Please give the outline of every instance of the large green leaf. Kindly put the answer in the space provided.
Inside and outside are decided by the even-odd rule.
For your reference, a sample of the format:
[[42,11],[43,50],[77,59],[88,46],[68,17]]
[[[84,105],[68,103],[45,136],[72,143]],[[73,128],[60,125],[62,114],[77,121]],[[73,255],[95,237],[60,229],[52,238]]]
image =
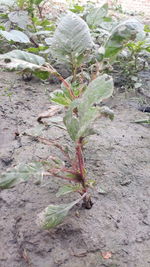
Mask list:
[[79,55],[92,48],[93,47],[93,43],[92,39],[90,35],[89,29],[85,21],[83,20],[77,15],[71,12],[70,12],[62,18],[59,23],[57,28],[51,41],[51,51],[53,56],[57,58],[58,61],[67,63],[71,63],[77,59]]
[[106,58],[110,58],[114,56],[123,49],[125,44],[130,40],[134,40],[138,37],[139,33],[141,36],[141,32],[143,32],[143,26],[140,22],[135,19],[129,19],[121,23],[113,30],[105,44],[105,53],[104,57]]
[[22,182],[25,182],[32,176],[36,177],[36,179],[41,180],[43,175],[44,167],[43,169],[43,164],[40,162],[32,162],[34,163],[24,164],[23,163],[11,169],[7,172],[2,174],[0,180],[0,189],[4,189],[12,187]]
[[12,41],[22,43],[30,43],[30,41],[27,35],[20,31],[16,30],[11,30],[10,32],[6,31],[0,30],[0,35],[7,39],[8,41]]
[[18,10],[20,11],[14,11],[9,13],[8,16],[9,20],[13,23],[17,24],[20,27],[18,28],[25,29],[26,29],[27,25],[30,23],[30,19],[28,15],[28,12],[23,10]]
[[89,26],[92,27],[98,26],[103,22],[103,18],[106,17],[108,10],[108,4],[106,3],[104,4],[100,7],[96,8],[92,8],[86,18],[86,20]]
[[64,219],[68,214],[69,210],[79,202],[82,200],[85,195],[83,195],[83,196],[75,201],[72,202],[68,204],[52,205],[50,205],[46,208],[39,214],[38,213],[37,224],[39,225],[43,228],[45,229],[49,229],[54,227],[62,223]]
[[97,104],[101,102],[102,100],[106,99],[112,95],[113,91],[113,81],[112,77],[106,74],[103,75],[98,77],[90,83],[89,84],[83,95],[81,99],[81,103],[79,106],[79,112],[80,112],[82,116],[88,109],[89,108],[95,104]]
[[80,99],[77,99],[72,102],[64,118],[64,122],[71,138],[75,141],[79,139],[81,137],[85,137],[87,136],[95,133],[92,127],[92,125],[96,119],[102,115],[107,116],[111,119],[112,119],[113,115],[111,110],[104,108],[95,107],[94,105],[99,103],[103,100],[111,96],[113,92],[113,81],[112,77],[111,77],[106,74],[100,76],[91,82],[85,91]]

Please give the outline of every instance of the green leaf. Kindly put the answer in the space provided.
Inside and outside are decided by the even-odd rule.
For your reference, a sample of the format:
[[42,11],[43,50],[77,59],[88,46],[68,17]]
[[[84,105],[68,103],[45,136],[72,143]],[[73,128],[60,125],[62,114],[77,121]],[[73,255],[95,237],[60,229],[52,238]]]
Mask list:
[[23,29],[27,29],[26,28],[30,21],[30,19],[28,15],[28,12],[23,10],[18,10],[20,11],[14,11],[9,13],[8,16],[9,20],[13,23],[17,24],[19,28]]
[[66,63],[72,64],[79,55],[92,48],[93,46],[93,42],[90,33],[89,29],[85,21],[83,20],[77,15],[71,12],[70,12],[62,18],[59,23],[57,28],[51,41],[51,50],[53,57],[56,57],[58,61]]
[[49,78],[50,74],[49,72],[39,70],[35,70],[37,71],[34,71],[34,75],[40,79],[43,80],[47,80]]
[[69,10],[75,13],[79,13],[84,11],[85,7],[83,6],[78,5],[74,5],[73,8],[72,8]]
[[76,192],[81,189],[81,186],[79,185],[74,185],[68,184],[70,185],[65,185],[59,189],[56,195],[58,197],[65,195],[72,192]]
[[50,94],[51,97],[51,101],[65,106],[67,107],[69,106],[71,102],[70,98],[65,95],[63,91],[58,89],[59,90],[56,90]]
[[16,30],[12,30],[9,32],[1,30],[0,31],[0,35],[1,35],[9,41],[12,41],[22,43],[30,43],[30,41],[27,35],[20,31]]
[[33,0],[33,1],[35,5],[39,5],[43,0]]
[[107,98],[111,96],[113,92],[113,81],[112,77],[111,77],[106,74],[100,76],[91,82],[83,94],[80,98],[73,101],[72,102],[64,118],[64,125],[65,123],[67,129],[70,136],[74,141],[80,138],[81,137],[85,137],[89,135],[94,134],[95,132],[92,127],[92,125],[96,119],[102,115],[110,117],[112,119],[113,115],[112,111],[105,107],[105,108],[94,107],[94,105],[100,103],[102,100]]
[[28,180],[31,176],[38,177],[39,180],[41,180],[43,176],[43,170],[44,172],[43,164],[40,162],[32,162],[34,163],[24,164],[23,163],[9,170],[5,173],[3,173],[0,179],[0,189],[4,189],[12,187],[19,183],[28,181]]
[[11,50],[13,51],[0,55],[0,59],[11,58],[9,59],[14,58],[19,59],[21,60],[25,60],[23,61],[27,62],[39,65],[43,65],[45,63],[45,59],[42,57],[31,53],[25,52],[21,50]]
[[86,18],[86,20],[89,26],[93,27],[94,26],[99,26],[103,20],[103,17],[106,17],[108,10],[108,4],[106,3],[104,4],[100,7],[91,9],[89,13]]
[[39,214],[38,213],[37,224],[39,225],[43,228],[45,229],[49,229],[53,228],[58,225],[62,223],[64,219],[68,214],[69,210],[79,202],[85,197],[85,193],[83,196],[75,201],[72,202],[68,204],[52,205],[50,205],[46,208]]
[[150,32],[150,25],[145,25],[144,28],[145,33],[146,32]]
[[81,100],[75,100],[71,103],[70,107],[66,113],[65,117],[64,118],[64,123],[71,138],[71,139],[75,141],[76,139],[77,134],[79,130],[79,120],[75,113],[74,112],[74,108],[75,110],[77,106],[78,108],[78,102]]
[[106,74],[103,75],[98,77],[90,83],[89,84],[83,95],[81,99],[81,103],[79,106],[79,110],[82,116],[87,110],[87,109],[94,105],[99,103],[103,100],[106,99],[112,95],[113,91],[113,81],[112,77]]
[[113,57],[124,48],[124,45],[130,40],[135,40],[142,31],[143,33],[143,26],[140,22],[135,19],[129,19],[125,21],[116,26],[115,28],[110,35],[105,44],[105,58],[109,58]]
[[79,122],[80,125],[79,130],[76,136],[76,139],[79,139],[81,137],[86,137],[90,135],[95,134],[94,128],[93,130],[91,127],[92,123],[96,120],[96,117],[97,119],[99,115],[99,111],[96,107],[92,107],[88,109],[81,118]]

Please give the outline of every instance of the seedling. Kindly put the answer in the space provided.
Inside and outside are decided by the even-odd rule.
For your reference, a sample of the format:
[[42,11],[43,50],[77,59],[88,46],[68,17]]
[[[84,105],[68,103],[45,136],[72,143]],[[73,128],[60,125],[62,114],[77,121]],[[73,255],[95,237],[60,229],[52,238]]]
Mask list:
[[[38,133],[28,132],[28,135],[35,136],[38,141],[51,146],[53,145],[61,151],[65,158],[65,163],[59,158],[52,157],[48,161],[34,162],[27,164],[21,164],[13,169],[2,175],[0,182],[0,189],[8,188],[21,182],[26,181],[32,176],[36,176],[40,181],[45,175],[59,178],[69,182],[68,184],[58,190],[57,196],[65,195],[74,192],[80,194],[79,198],[71,203],[63,205],[49,205],[38,217],[38,222],[43,228],[48,229],[60,224],[66,216],[72,207],[82,200],[85,208],[90,209],[93,203],[88,189],[93,186],[94,180],[88,178],[84,157],[84,148],[90,135],[95,134],[96,130],[93,126],[95,121],[99,118],[106,117],[113,119],[113,112],[107,107],[100,107],[98,104],[112,95],[113,91],[113,80],[109,75],[105,74],[97,77],[88,84],[78,82],[77,76],[82,64],[85,64],[88,55],[94,45],[87,25],[83,20],[74,14],[69,13],[61,21],[53,37],[50,48],[53,56],[59,61],[69,65],[72,69],[72,77],[66,80],[49,64],[42,57],[19,50],[14,50],[6,54],[0,55],[0,65],[6,68],[18,70],[25,72],[30,70],[37,75],[42,75],[43,78],[48,78],[49,74],[54,75],[62,82],[62,86],[61,90],[54,91],[51,97],[51,101],[64,106],[65,114],[63,118],[64,127],[56,123],[58,127],[65,128],[73,143],[74,147],[73,153],[70,153],[70,147],[65,147],[57,142],[56,140],[46,139],[39,135],[44,126],[40,124],[38,128]],[[123,47],[123,42],[129,39],[138,32],[138,24],[136,29],[132,27],[134,23],[130,21],[124,24],[121,32],[119,26],[114,31],[107,41],[104,48],[104,58],[115,56]],[[52,106],[50,110],[50,114],[45,116],[52,116],[60,109]],[[41,121],[44,116],[40,116],[39,121]],[[55,122],[51,120],[51,125]],[[125,30],[127,28],[127,36]],[[116,34],[118,38],[115,38]]]

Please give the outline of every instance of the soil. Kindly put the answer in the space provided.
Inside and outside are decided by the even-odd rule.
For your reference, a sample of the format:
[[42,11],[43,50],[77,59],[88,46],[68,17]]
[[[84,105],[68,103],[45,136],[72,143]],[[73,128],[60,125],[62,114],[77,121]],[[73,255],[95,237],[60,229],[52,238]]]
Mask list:
[[[36,183],[34,177],[26,183],[19,184],[15,187],[0,192],[0,267],[83,267],[150,267],[150,261],[150,135],[150,126],[132,123],[132,122],[139,119],[147,118],[148,114],[140,112],[137,108],[142,104],[150,104],[145,96],[132,92],[128,95],[117,90],[114,97],[107,102],[115,113],[115,118],[112,122],[107,119],[98,121],[95,126],[98,132],[96,136],[91,136],[85,150],[85,154],[88,173],[88,177],[96,180],[96,187],[91,193],[94,204],[91,210],[86,210],[79,203],[71,212],[63,224],[50,231],[40,229],[36,222],[37,214],[43,210],[50,203],[66,203],[76,199],[76,194],[62,198],[56,198],[56,193],[60,185],[65,182],[54,178],[49,180],[49,185],[44,187]],[[52,154],[59,155],[58,151],[32,140],[28,137],[20,134],[33,126],[38,125],[37,120],[38,114],[50,108],[49,93],[60,86],[59,85],[45,84],[36,80],[28,82],[23,81],[19,75],[11,72],[0,72],[0,148],[0,167],[2,171],[21,162],[28,162],[45,158]],[[43,134],[52,138],[58,138],[61,143],[72,143],[66,133],[61,129],[51,127]]]

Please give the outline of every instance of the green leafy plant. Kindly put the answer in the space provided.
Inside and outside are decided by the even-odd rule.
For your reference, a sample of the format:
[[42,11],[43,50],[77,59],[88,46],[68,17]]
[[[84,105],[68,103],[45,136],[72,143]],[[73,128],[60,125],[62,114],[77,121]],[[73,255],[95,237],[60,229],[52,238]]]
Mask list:
[[[92,203],[91,198],[88,192],[89,187],[93,184],[92,180],[87,178],[87,173],[85,165],[83,152],[87,137],[95,132],[92,126],[96,119],[107,116],[111,119],[113,118],[113,112],[109,108],[96,106],[103,100],[112,95],[113,91],[113,81],[111,77],[105,74],[92,81],[84,91],[80,91],[77,97],[72,89],[72,88],[53,67],[45,63],[44,59],[38,56],[25,52],[16,50],[1,56],[1,62],[11,68],[24,70],[31,69],[54,74],[61,80],[65,88],[64,95],[57,95],[57,98],[52,98],[52,100],[64,106],[67,108],[63,120],[67,131],[74,144],[74,148],[75,154],[70,155],[69,150],[53,140],[48,140],[39,136],[36,136],[37,140],[48,145],[53,145],[60,149],[67,161],[67,166],[64,165],[60,159],[52,158],[50,162],[42,162],[26,164],[23,166],[16,166],[14,170],[10,170],[5,174],[2,177],[0,181],[0,188],[6,188],[27,180],[34,173],[42,173],[42,176],[46,175],[61,178],[71,183],[60,189],[57,195],[64,195],[71,192],[77,192],[82,196],[74,202],[61,206],[50,205],[40,216],[42,224],[43,228],[50,228],[59,224],[68,213],[69,210],[82,199],[86,208],[92,208]],[[51,116],[55,113],[55,107],[54,109],[54,113],[52,109]],[[66,97],[71,101],[66,103]],[[28,133],[28,135],[32,135],[34,133]]]
[[[69,182],[68,184],[58,190],[57,196],[65,195],[72,192],[80,193],[80,197],[75,201],[71,203],[63,205],[49,205],[38,217],[38,223],[46,229],[51,228],[61,223],[73,206],[82,200],[85,208],[90,209],[93,205],[89,190],[94,184],[94,180],[88,178],[84,157],[84,148],[88,140],[89,136],[97,132],[93,125],[96,120],[102,117],[107,117],[113,120],[113,112],[107,107],[102,107],[98,104],[112,95],[113,91],[113,80],[108,74],[102,74],[91,81],[86,83],[78,81],[78,76],[82,66],[87,62],[88,55],[94,46],[89,29],[86,23],[74,13],[67,13],[61,20],[50,42],[51,53],[58,61],[69,65],[72,69],[72,76],[65,80],[50,64],[46,62],[44,58],[31,53],[18,50],[14,50],[0,56],[0,66],[12,70],[31,71],[37,75],[44,77],[51,75],[55,75],[62,83],[61,90],[54,91],[51,97],[51,101],[56,103],[64,107],[65,113],[63,120],[64,125],[59,124],[59,120],[53,120],[53,115],[57,113],[60,107],[52,106],[48,113],[41,116],[37,119],[41,124],[43,118],[51,117],[50,124],[66,130],[72,141],[74,147],[73,151],[67,146],[57,143],[56,140],[46,139],[40,135],[41,132],[45,126],[42,124],[35,130],[39,132],[34,135],[34,131],[29,131],[25,134],[29,136],[35,136],[36,140],[50,146],[54,146],[61,151],[64,156],[67,163],[65,163],[60,158],[52,157],[47,161],[35,162],[17,166],[13,169],[2,175],[0,182],[0,189],[8,188],[28,179],[36,173],[39,173],[39,180],[41,181],[45,175],[59,178]],[[139,31],[138,24],[127,22],[117,28],[112,32],[107,41],[104,48],[104,52],[100,62],[105,58],[110,58],[115,56],[123,49],[124,45],[130,38],[134,39]]]

